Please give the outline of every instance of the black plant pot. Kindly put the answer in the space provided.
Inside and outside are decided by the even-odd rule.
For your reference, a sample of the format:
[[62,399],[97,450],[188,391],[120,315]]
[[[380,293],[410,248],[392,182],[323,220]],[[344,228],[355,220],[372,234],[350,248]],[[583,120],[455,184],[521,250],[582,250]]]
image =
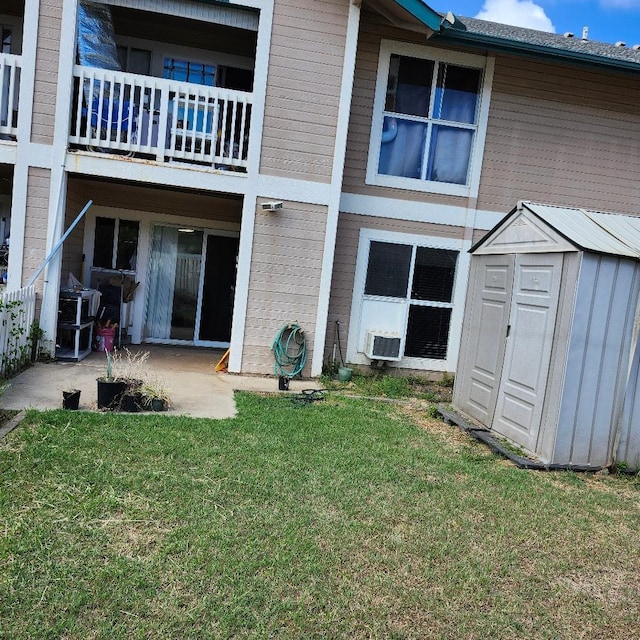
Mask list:
[[97,403],[98,409],[113,410],[111,411],[119,410],[121,399],[127,387],[126,382],[122,381],[106,381],[108,380],[97,378]]
[[168,407],[166,401],[161,398],[157,398],[148,398],[144,404],[144,408],[148,411],[152,411],[157,412],[162,411],[166,411]]
[[63,409],[72,410],[78,410],[79,406],[79,402],[81,391],[76,389],[69,391],[63,391]]
[[120,410],[126,412],[138,412],[142,410],[141,401],[141,397],[139,393],[135,393],[130,390],[122,395],[120,403]]

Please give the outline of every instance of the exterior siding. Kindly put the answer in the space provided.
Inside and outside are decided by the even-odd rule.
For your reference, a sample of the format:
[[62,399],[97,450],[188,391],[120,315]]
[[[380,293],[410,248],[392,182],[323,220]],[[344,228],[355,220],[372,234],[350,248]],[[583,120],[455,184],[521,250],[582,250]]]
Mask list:
[[[28,173],[28,184],[24,241],[23,272],[23,285],[29,280],[46,256],[46,249],[48,218],[50,180],[50,171],[31,167]],[[41,276],[36,282],[36,289],[41,293],[43,285],[43,280]]]
[[340,325],[340,336],[343,353],[346,357],[347,340],[351,310],[360,230],[364,228],[410,234],[463,239],[465,229],[457,227],[349,214],[341,214],[339,220],[329,306],[327,334],[325,340],[325,361],[331,356],[335,338],[335,324],[337,320]]
[[295,179],[329,183],[331,179],[349,6],[347,0],[331,0],[319,3],[308,0],[278,0],[275,4],[261,156],[261,173]]
[[308,361],[302,376],[309,376],[316,320],[326,221],[326,208],[321,206],[289,202],[284,202],[284,208],[275,213],[258,211],[256,218],[243,352],[242,370],[247,373],[264,374],[273,372],[273,355],[270,349],[274,338],[282,325],[293,322],[298,323],[306,332]]
[[622,75],[606,74],[545,63],[505,57],[496,59],[496,65],[478,204],[478,209],[508,212],[520,199],[634,214],[638,214],[639,185],[628,177],[640,173],[640,155],[636,141],[640,138],[640,114],[637,110],[640,88],[636,80]]
[[63,9],[61,0],[43,0],[40,5],[40,17],[38,29],[38,44],[36,54],[33,113],[31,128],[31,136],[33,143],[52,144],[55,115],[58,72],[58,63],[60,51],[61,18]]
[[[69,274],[72,274],[78,279],[82,281],[83,277],[83,262],[82,258],[83,254],[83,241],[84,235],[85,217],[83,217],[72,232],[66,239],[62,249],[63,260],[62,258],[61,287],[66,286]],[[87,201],[77,183],[70,182],[67,190],[64,231],[68,228],[85,205]]]

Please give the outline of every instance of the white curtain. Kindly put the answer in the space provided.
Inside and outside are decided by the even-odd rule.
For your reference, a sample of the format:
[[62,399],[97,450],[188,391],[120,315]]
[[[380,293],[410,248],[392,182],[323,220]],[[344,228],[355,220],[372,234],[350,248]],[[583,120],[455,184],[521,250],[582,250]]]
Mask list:
[[430,180],[456,184],[466,184],[473,136],[473,131],[451,127],[433,126],[430,155],[431,161]]
[[150,281],[146,325],[147,337],[166,339],[170,338],[172,318],[178,243],[178,229],[174,228],[155,226],[153,230],[150,264]]

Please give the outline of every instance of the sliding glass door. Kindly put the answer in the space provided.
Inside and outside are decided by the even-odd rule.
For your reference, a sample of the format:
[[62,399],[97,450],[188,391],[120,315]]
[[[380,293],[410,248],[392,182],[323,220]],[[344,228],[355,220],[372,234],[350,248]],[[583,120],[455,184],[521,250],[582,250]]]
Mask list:
[[235,284],[238,238],[211,234],[196,229],[155,226],[152,232],[149,273],[149,282],[145,337],[149,341],[170,343],[175,342],[211,346],[228,346],[231,332],[231,322]]

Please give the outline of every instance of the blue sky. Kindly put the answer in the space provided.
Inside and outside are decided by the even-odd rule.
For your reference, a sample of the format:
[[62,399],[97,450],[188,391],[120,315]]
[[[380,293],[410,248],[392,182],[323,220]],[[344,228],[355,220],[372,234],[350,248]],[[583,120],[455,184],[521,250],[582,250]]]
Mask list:
[[613,44],[623,40],[629,47],[640,43],[640,0],[438,0],[432,1],[426,0],[427,4],[440,13],[452,12],[460,16],[475,17],[563,34],[568,31],[573,32],[576,37],[581,37],[584,25],[589,27],[589,39]]

